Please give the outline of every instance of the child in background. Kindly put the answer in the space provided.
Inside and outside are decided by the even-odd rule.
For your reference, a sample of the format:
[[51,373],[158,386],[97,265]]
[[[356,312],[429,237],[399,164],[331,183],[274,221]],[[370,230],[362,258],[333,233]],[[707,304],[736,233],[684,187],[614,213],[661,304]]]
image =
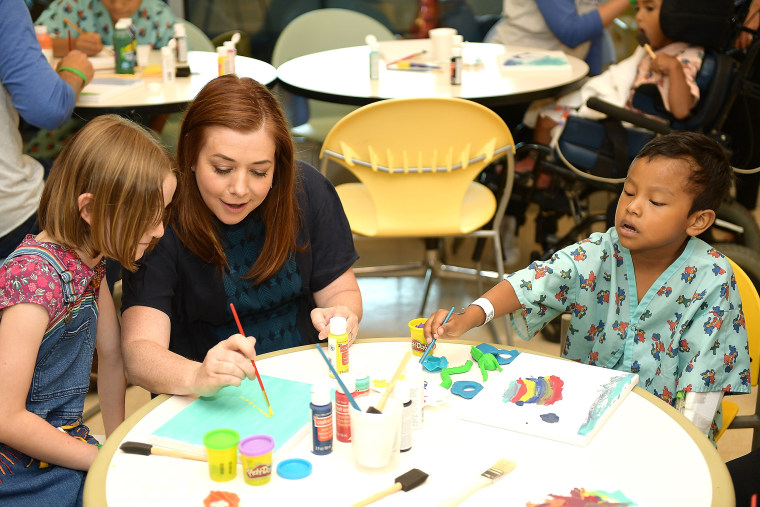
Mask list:
[[[54,56],[63,56],[68,53],[69,45],[68,33],[71,33],[72,48],[77,49],[90,56],[96,55],[102,50],[104,45],[113,45],[114,24],[121,18],[131,18],[135,28],[135,34],[138,45],[149,44],[155,49],[166,46],[174,34],[173,25],[179,21],[166,3],[160,0],[54,0],[35,22],[36,25],[45,25],[53,38]],[[81,129],[86,121],[75,118],[56,130],[40,130],[26,144],[24,152],[28,155],[38,159],[51,160],[55,158],[74,133]],[[161,132],[168,118],[168,114],[157,114],[145,119],[145,125],[157,132]],[[67,19],[85,33],[81,34],[66,24]]]
[[570,327],[562,355],[574,361],[639,374],[639,385],[677,408],[683,403],[683,411],[712,441],[723,420],[719,408],[723,392],[750,393],[748,340],[739,295],[729,260],[696,236],[712,225],[718,207],[731,185],[733,173],[722,147],[704,134],[677,132],[652,139],[631,164],[617,207],[614,227],[559,251],[547,262],[537,262],[512,274],[442,326],[446,311],[439,310],[425,322],[425,338],[455,337],[498,316],[509,314],[513,326],[524,340],[533,337],[543,326],[564,311],[571,314]]
[[[178,20],[167,4],[161,0],[54,0],[40,15],[34,24],[46,26],[54,41],[54,55],[63,56],[68,50],[68,34],[71,33],[72,47],[81,51],[90,56],[96,55],[103,49],[103,45],[113,45],[114,26],[120,18],[131,18],[133,23],[138,44],[150,44],[155,48],[166,46],[173,36],[173,26]],[[67,20],[80,28],[81,34],[66,24]]]
[[163,233],[164,210],[172,198],[177,182],[173,161],[167,151],[144,129],[116,115],[106,115],[92,120],[73,138],[56,161],[44,187],[39,209],[40,235],[28,236],[0,268],[0,377],[4,382],[0,394],[0,505],[81,505],[84,478],[98,451],[97,443],[81,420],[94,349],[98,351],[98,395],[107,436],[123,421],[126,383],[120,347],[120,333],[115,307],[105,279],[105,256],[116,259],[127,269],[136,270],[136,261]]
[[[699,100],[700,94],[695,79],[704,58],[703,48],[669,40],[662,31],[659,19],[662,0],[637,0],[636,20],[640,34],[644,35],[657,56],[653,59],[643,47],[637,48],[633,55],[616,65],[610,67],[600,75],[590,79],[577,91],[557,99],[555,103],[548,105],[544,102],[534,104],[525,115],[524,124],[535,128],[533,140],[539,144],[550,145],[552,137],[552,130],[571,114],[595,119],[602,118],[602,114],[584,106],[590,97],[597,97],[618,106],[633,109],[632,101],[634,93],[642,84],[655,84],[665,110],[678,119],[686,118]],[[535,161],[532,157],[527,157],[516,164],[515,171],[524,172],[532,169]]]

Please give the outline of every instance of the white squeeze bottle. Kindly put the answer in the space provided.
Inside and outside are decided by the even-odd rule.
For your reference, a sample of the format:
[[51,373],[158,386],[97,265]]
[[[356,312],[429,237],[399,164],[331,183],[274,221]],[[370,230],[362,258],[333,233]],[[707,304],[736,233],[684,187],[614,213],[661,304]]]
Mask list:
[[424,380],[422,376],[422,364],[416,361],[411,361],[406,367],[404,380],[409,383],[410,391],[410,396],[412,403],[412,429],[420,429],[423,425],[424,386]]

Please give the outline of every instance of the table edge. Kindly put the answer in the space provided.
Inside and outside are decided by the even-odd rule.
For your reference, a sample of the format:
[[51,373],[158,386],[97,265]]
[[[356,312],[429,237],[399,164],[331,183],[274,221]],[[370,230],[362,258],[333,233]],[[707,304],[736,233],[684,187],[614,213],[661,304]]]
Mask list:
[[[711,478],[712,488],[711,506],[716,507],[735,507],[735,493],[730,475],[715,447],[688,419],[670,405],[637,385],[632,391],[661,408],[683,428],[695,443],[704,457]],[[148,413],[163,402],[169,399],[171,395],[161,394],[142,406],[122,422],[101,448],[91,466],[85,482],[82,504],[92,506],[107,506],[106,481],[110,463],[127,433]],[[257,356],[257,361],[289,353],[297,352],[314,348],[313,344],[275,351]],[[383,338],[358,338],[355,343],[370,343],[408,341],[408,337],[387,337]],[[476,341],[461,339],[446,340],[446,343],[477,345]],[[553,355],[534,351],[528,351],[534,354],[550,357],[558,357]],[[319,345],[326,345],[325,341]],[[493,344],[500,347],[504,345]]]

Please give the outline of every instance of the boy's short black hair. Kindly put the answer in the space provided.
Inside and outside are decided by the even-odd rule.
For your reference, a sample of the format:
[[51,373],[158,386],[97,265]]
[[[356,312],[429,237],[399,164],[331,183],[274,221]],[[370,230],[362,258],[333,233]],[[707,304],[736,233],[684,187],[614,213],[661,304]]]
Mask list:
[[694,198],[689,214],[699,210],[716,210],[728,194],[734,180],[734,173],[725,151],[720,144],[711,138],[703,134],[693,132],[679,131],[656,137],[645,145],[634,160],[643,159],[651,160],[656,157],[663,157],[682,160],[687,163],[691,171],[688,181],[684,183],[693,194]]

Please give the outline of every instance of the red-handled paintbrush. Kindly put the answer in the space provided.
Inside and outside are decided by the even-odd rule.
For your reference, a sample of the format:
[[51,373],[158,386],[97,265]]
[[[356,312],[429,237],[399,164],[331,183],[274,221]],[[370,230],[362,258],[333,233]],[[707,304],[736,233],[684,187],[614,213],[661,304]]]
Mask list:
[[[273,415],[272,408],[265,389],[259,373],[255,363],[253,359],[251,359],[251,363],[254,368],[256,376],[266,400],[267,404],[269,408],[269,416]],[[230,303],[230,307],[235,320],[239,331],[242,336],[246,336],[233,303]]]

